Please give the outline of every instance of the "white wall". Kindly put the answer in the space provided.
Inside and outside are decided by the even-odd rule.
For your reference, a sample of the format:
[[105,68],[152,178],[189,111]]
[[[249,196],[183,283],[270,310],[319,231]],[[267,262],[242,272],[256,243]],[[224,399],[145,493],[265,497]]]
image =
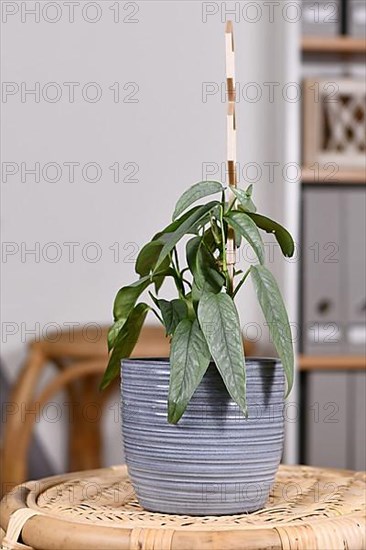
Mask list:
[[[189,185],[201,179],[203,163],[225,163],[226,107],[218,92],[202,101],[202,89],[210,82],[214,91],[224,82],[224,14],[220,12],[221,3],[181,2],[120,2],[120,22],[114,23],[113,1],[96,2],[100,21],[89,23],[98,13],[83,0],[75,9],[74,22],[70,22],[69,10],[63,2],[41,14],[39,23],[32,15],[21,14],[21,4],[34,9],[34,2],[2,2],[18,12],[3,18],[3,78],[8,92],[16,91],[3,97],[3,169],[10,170],[12,161],[20,170],[2,183],[3,282],[2,286],[3,358],[8,376],[13,380],[21,365],[26,345],[35,336],[26,332],[32,329],[42,333],[48,326],[65,327],[65,323],[110,323],[113,298],[117,289],[134,277],[129,257],[135,257],[137,248],[168,221],[177,196]],[[272,24],[265,8],[258,22],[251,23],[240,13],[235,28],[237,59],[237,80],[242,84],[255,82],[263,97],[256,102],[240,99],[238,106],[239,147],[238,158],[242,166],[249,162],[258,163],[264,173],[255,187],[255,197],[262,210],[285,222],[285,207],[289,207],[281,172],[283,162],[297,161],[298,128],[292,115],[299,105],[282,99],[282,87],[297,76],[297,36],[294,25],[277,13]],[[63,467],[62,449],[63,441],[55,425],[40,427],[48,452],[59,470]],[[242,324],[255,320],[263,330],[263,321],[249,288],[239,299]],[[62,167],[62,176],[58,182],[45,181],[41,168],[52,161]],[[90,162],[98,164],[103,174],[98,182],[91,182],[82,177],[81,167]],[[21,182],[21,162],[31,168],[37,161],[41,167],[40,182],[27,173]],[[30,95],[23,97],[15,88],[23,83],[27,89],[40,85],[39,103]],[[84,85],[96,82],[103,95],[95,104],[82,97],[81,89],[91,97],[96,90]],[[265,162],[279,162],[274,183],[269,183]],[[81,163],[75,170],[75,181],[71,183],[65,162]],[[56,87],[43,87],[54,81],[63,94],[58,102],[50,102]],[[134,184],[123,181],[131,169],[127,162],[138,168]],[[110,166],[120,163],[120,182],[115,184]],[[64,82],[76,82],[74,103],[69,100],[69,89]],[[284,283],[285,264],[276,264],[273,269]],[[269,82],[276,83],[274,103],[268,101]],[[115,103],[115,90],[109,88],[119,82],[120,101]],[[295,299],[293,284],[286,294],[289,303]],[[76,243],[74,261],[70,260],[70,243]],[[112,447],[107,461],[119,461]],[[39,246],[39,257],[24,252]],[[243,89],[247,97],[255,92],[255,87]],[[136,90],[135,102],[128,102],[129,94]],[[53,23],[46,21],[59,15],[61,20]],[[101,255],[97,262],[91,261],[97,251]],[[202,19],[206,10],[217,12]],[[50,168],[47,177],[52,178],[56,173]],[[263,342],[268,348],[268,338],[264,332]],[[252,20],[256,16],[248,12],[245,17]],[[50,261],[57,254],[59,261]]]

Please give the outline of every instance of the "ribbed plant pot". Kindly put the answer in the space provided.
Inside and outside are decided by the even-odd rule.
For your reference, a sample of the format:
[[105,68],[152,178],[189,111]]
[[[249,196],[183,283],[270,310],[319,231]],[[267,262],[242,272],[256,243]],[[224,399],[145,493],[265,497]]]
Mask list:
[[129,473],[139,502],[147,510],[164,513],[198,515],[211,515],[234,514],[258,510],[265,505],[282,455],[284,434],[284,401],[285,379],[281,364],[275,359],[250,359],[246,360],[248,419],[244,417],[235,403],[230,397],[214,364],[210,365],[201,383],[194,394],[183,416],[177,425],[167,423],[167,401],[170,367],[168,359],[130,359],[122,361],[122,426],[125,455]]

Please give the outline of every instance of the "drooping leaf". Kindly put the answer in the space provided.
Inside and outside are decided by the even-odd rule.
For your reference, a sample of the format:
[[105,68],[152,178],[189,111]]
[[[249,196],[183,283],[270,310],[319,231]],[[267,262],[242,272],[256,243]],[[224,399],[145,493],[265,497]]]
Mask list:
[[163,274],[162,276],[156,277],[154,280],[154,286],[156,294],[158,294],[161,287],[162,286],[165,279],[165,277]]
[[118,335],[120,331],[123,325],[124,325],[126,321],[125,317],[114,322],[112,326],[109,328],[107,337],[108,347],[108,351],[109,353],[114,346]]
[[148,287],[151,282],[151,278],[148,274],[147,276],[141,278],[130,285],[122,288],[117,293],[114,303],[113,313],[115,321],[119,320],[122,321],[127,319],[141,293]]
[[208,229],[207,229],[204,235],[204,239],[206,244],[212,253],[222,244],[222,236],[221,231],[218,225],[216,219],[211,218],[210,222],[212,226]]
[[197,290],[203,290],[204,288],[208,291],[219,292],[225,283],[225,278],[219,270],[214,257],[206,245],[204,238],[196,237],[188,241],[186,248],[187,263],[193,275],[195,286]]
[[159,240],[165,244],[170,238],[171,234],[175,232],[183,222],[187,220],[191,216],[200,208],[200,206],[196,206],[191,209],[180,216],[179,218],[172,222],[162,230],[154,235],[152,241]]
[[205,226],[209,223],[213,217],[219,217],[220,213],[221,204],[217,203],[214,207],[197,222],[194,224],[192,226],[188,232],[190,234],[198,235],[200,232],[201,228]]
[[108,365],[99,388],[103,389],[106,388],[115,377],[118,376],[120,369],[120,363],[121,359],[126,358],[130,356],[137,342],[139,335],[147,314],[150,308],[146,303],[140,303],[133,309],[124,325],[122,327],[115,341],[114,347],[109,359]]
[[223,188],[221,183],[217,181],[203,181],[193,185],[187,190],[182,195],[177,202],[175,208],[172,219],[175,220],[190,206],[195,202],[200,199],[206,196],[221,192]]
[[[149,274],[155,268],[157,260],[162,249],[164,245],[164,243],[158,240],[154,240],[147,243],[140,251],[136,260],[135,271],[141,276],[145,276]],[[161,270],[168,268],[170,263],[168,256],[161,266]]]
[[182,237],[214,207],[219,203],[216,201],[212,201],[195,209],[194,209],[193,213],[184,220],[177,228],[174,232],[169,234],[169,239],[165,243],[160,253],[155,269],[159,269],[162,263],[166,257],[173,249]]
[[[136,260],[135,271],[142,276],[146,276],[154,270],[160,253],[164,245],[164,240],[166,240],[166,235],[161,235],[159,240],[153,240],[146,244],[141,250]],[[160,277],[155,277],[154,282],[156,294],[158,293],[165,279],[165,275],[161,275]],[[159,270],[163,272],[169,268],[170,264],[170,258],[168,255],[161,265]]]
[[295,249],[294,242],[290,233],[282,226],[278,223],[274,221],[269,218],[259,214],[252,213],[248,213],[248,214],[258,227],[268,233],[273,233],[285,257],[292,257]]
[[196,258],[197,272],[197,283],[200,288],[205,288],[215,293],[219,292],[222,288],[225,282],[225,278],[219,270],[214,257],[206,247],[202,240],[198,249]]
[[123,320],[126,320],[133,308],[137,300],[144,290],[152,283],[158,281],[162,278],[169,277],[177,278],[176,272],[169,267],[163,271],[161,270],[151,275],[147,275],[141,278],[130,285],[122,288],[118,291],[115,299],[113,313],[115,321],[121,321],[120,325],[123,326]]
[[197,281],[199,277],[197,270],[197,254],[201,239],[200,237],[194,237],[187,242],[186,247],[186,253],[187,263],[192,274],[193,279],[192,283],[191,296],[193,304],[197,305],[202,292],[202,288],[198,286]]
[[225,214],[225,219],[234,230],[247,240],[255,252],[261,264],[265,262],[264,245],[262,239],[256,225],[249,215],[243,212],[236,211],[232,211]]
[[172,339],[170,357],[170,377],[168,401],[168,421],[171,423],[177,423],[184,412],[194,392],[201,381],[210,363],[211,355],[209,351],[203,334],[196,319],[193,322],[188,319],[183,319],[176,328]]
[[242,190],[242,189],[231,186],[230,188],[233,193],[237,199],[241,208],[246,212],[256,212],[256,207],[253,202],[251,198],[252,192],[252,185],[251,185],[246,189],[248,190]]
[[293,386],[294,366],[294,354],[293,350],[291,330],[285,306],[279,289],[276,281],[270,271],[263,266],[251,266],[250,270],[251,275],[261,308],[268,325],[273,342],[281,360],[287,380],[287,396]]
[[216,294],[208,292],[204,292],[199,302],[198,309],[198,315],[199,323],[206,340],[209,349],[229,393],[234,400],[246,415],[246,388],[245,361],[240,326],[239,317],[234,303],[228,294],[222,293]]
[[193,276],[197,275],[196,274],[197,269],[196,264],[196,258],[201,239],[200,237],[193,237],[187,242],[186,247],[186,253],[187,263],[190,270]]
[[242,240],[242,236],[238,231],[234,231],[234,239],[236,248],[240,248]]
[[154,301],[159,308],[161,312],[164,323],[166,330],[167,335],[173,334],[176,328],[182,319],[187,318],[188,314],[187,306],[184,300],[176,299],[169,301],[162,299],[156,299],[153,297]]
[[206,247],[212,254],[216,251],[218,247],[218,243],[216,242],[215,237],[213,233],[211,228],[209,228],[205,230],[205,231],[202,238]]
[[193,281],[191,294],[192,298],[192,302],[195,308],[196,309],[197,309],[199,301],[202,295],[203,290],[204,292],[204,287],[203,289],[198,287],[196,283]]

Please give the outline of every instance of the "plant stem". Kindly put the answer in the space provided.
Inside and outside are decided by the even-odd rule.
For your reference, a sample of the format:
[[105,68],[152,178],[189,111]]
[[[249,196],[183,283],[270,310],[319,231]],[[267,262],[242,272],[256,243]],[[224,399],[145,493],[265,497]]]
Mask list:
[[233,208],[235,204],[237,199],[236,198],[235,196],[234,198],[230,205],[229,206],[229,207],[226,213],[232,212],[231,211]]
[[227,268],[226,247],[225,234],[224,227],[223,214],[224,208],[225,207],[221,206],[220,211],[220,223],[221,227],[222,243],[222,257],[223,271],[225,275],[225,278],[227,275]]
[[176,247],[174,247],[173,250],[174,257],[176,265],[177,271],[180,272],[179,259]]
[[186,279],[183,278],[182,281],[185,283],[192,289],[192,285],[191,282]]
[[[182,276],[179,269],[179,261],[177,251],[175,247],[174,246],[173,252],[174,256],[170,255],[172,267],[176,275],[176,277],[174,277],[175,284],[179,294],[179,298],[184,299],[185,297],[185,292],[183,280]],[[178,283],[179,280],[179,285]]]
[[217,225],[215,225],[216,221],[213,218],[211,212],[210,213],[210,221],[211,231],[213,235],[216,245],[220,245],[220,236],[217,229]]
[[155,315],[161,323],[164,327],[165,325],[165,324],[162,318],[159,314],[155,309],[151,307],[150,310],[151,308],[151,310]]
[[250,268],[248,268],[244,275],[236,287],[234,292],[232,296],[233,300],[234,299],[237,293],[240,289],[241,287],[244,283],[246,279],[250,272]]
[[[177,290],[178,290],[179,296],[181,299],[185,299],[185,293],[184,284],[182,280],[180,280],[180,284],[178,286],[176,279],[174,278]],[[178,276],[178,273],[177,274]]]

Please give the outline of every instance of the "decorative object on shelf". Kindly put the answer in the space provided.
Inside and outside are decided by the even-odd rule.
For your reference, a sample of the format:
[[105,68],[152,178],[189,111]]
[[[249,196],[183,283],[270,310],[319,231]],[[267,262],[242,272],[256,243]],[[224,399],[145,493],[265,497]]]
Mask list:
[[[282,226],[257,212],[252,197],[252,185],[245,190],[236,187],[235,69],[233,29],[230,21],[225,32],[228,97],[227,124],[227,152],[229,190],[217,181],[202,181],[188,189],[177,202],[171,223],[142,248],[137,258],[135,268],[140,278],[117,293],[114,305],[114,323],[107,336],[111,355],[101,386],[106,387],[119,373],[122,359],[122,411],[126,462],[140,503],[151,511],[204,514],[236,513],[258,509],[264,505],[275,476],[282,453],[285,376],[287,380],[287,394],[292,388],[294,359],[291,333],[287,313],[276,281],[265,265],[264,247],[260,230],[274,234],[285,257],[294,255],[294,245],[291,235]],[[249,360],[246,367],[239,320],[234,298],[249,276],[252,280],[280,360]],[[156,361],[128,360],[148,311],[155,313],[171,339],[170,359]],[[256,255],[258,264],[252,264],[245,273],[235,267],[236,249],[242,241],[247,242]],[[160,298],[158,293],[166,278],[173,279],[179,297],[170,301]],[[185,237],[190,237],[186,244],[186,267],[181,267],[177,245]],[[140,296],[152,284],[156,292],[150,292],[152,307],[144,302],[136,304]],[[204,496],[215,490],[219,482],[221,497],[210,503]],[[219,199],[193,206],[199,199],[218,194]],[[239,497],[240,488],[246,491],[246,498]]]
[[301,550],[318,549],[337,550],[341,548],[358,549],[365,548],[365,500],[366,478],[364,472],[281,465],[265,509],[253,514],[244,514],[232,516],[203,516],[158,514],[144,511],[138,503],[126,469],[122,466],[52,477],[43,480],[27,482],[3,499],[0,506],[0,540],[6,550],[38,550],[48,548],[63,550],[85,549],[92,550],[180,550],[189,548],[212,550],[261,550],[268,548],[283,550]]
[[319,163],[324,169],[331,164],[338,168],[364,168],[366,164],[366,87],[365,81],[353,79],[336,79],[332,81],[324,79],[317,80],[313,79],[305,79],[304,84],[304,167],[310,167],[315,163]]

